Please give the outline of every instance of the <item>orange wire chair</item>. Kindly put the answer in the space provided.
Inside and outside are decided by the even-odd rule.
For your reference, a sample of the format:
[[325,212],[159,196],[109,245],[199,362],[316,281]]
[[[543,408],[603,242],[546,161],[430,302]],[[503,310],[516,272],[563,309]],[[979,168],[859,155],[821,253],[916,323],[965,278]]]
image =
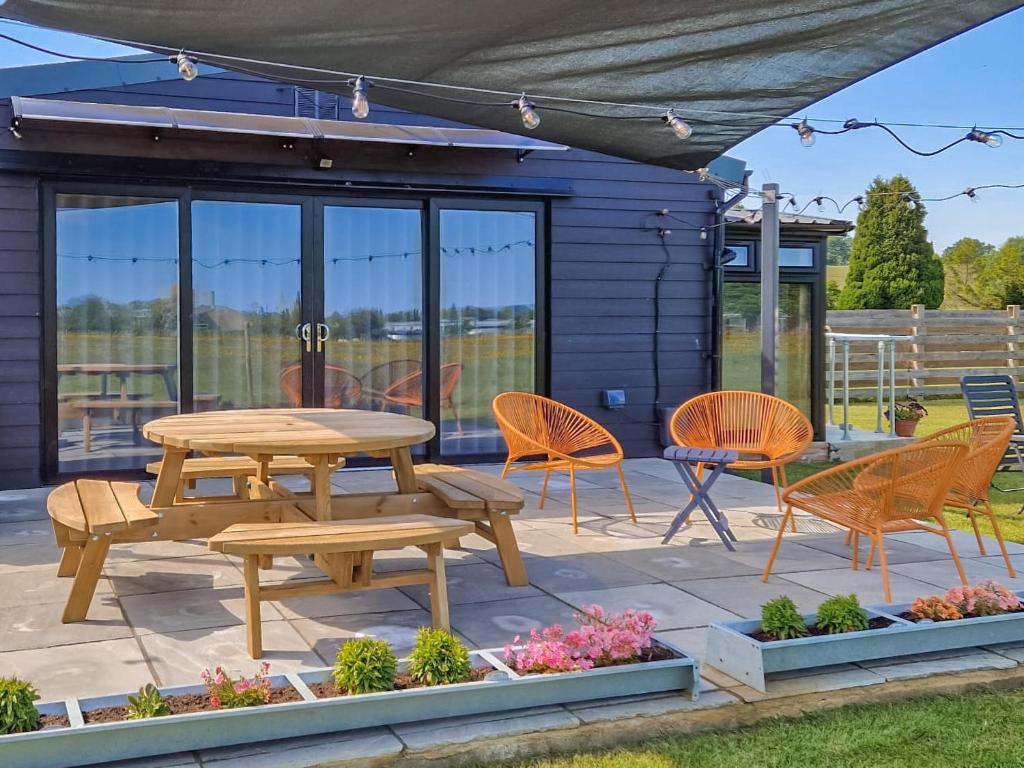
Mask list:
[[[417,370],[391,384],[383,394],[384,401],[409,407],[422,407],[423,403],[422,370]],[[456,424],[457,431],[461,434],[463,430],[458,412],[454,400],[454,391],[460,381],[463,371],[463,365],[460,361],[442,365],[440,372],[440,399],[442,407],[447,407],[452,411]]]
[[[624,453],[619,443],[609,431],[592,419],[562,403],[534,394],[519,392],[505,392],[494,398],[492,406],[499,427],[508,447],[508,457],[502,473],[502,479],[511,471],[545,471],[539,507],[543,508],[551,472],[565,470],[569,472],[573,532],[578,533],[576,474],[577,470],[599,470],[616,468],[631,520],[636,523],[636,516],[622,467]],[[516,467],[511,463],[525,458],[537,459]]]
[[[356,405],[361,395],[362,388],[359,378],[346,369],[338,366],[325,365],[324,406],[328,408],[350,408]],[[303,403],[302,386],[302,363],[294,363],[285,367],[280,374],[280,384],[283,391],[293,406],[301,407]]]
[[[785,465],[799,458],[807,449],[813,440],[813,428],[809,420],[793,405],[776,397],[757,392],[736,390],[712,392],[695,397],[679,406],[670,419],[670,434],[676,444],[686,447],[734,450],[740,454],[739,460],[729,465],[730,469],[762,470],[767,468],[771,471],[779,514],[783,513],[782,490],[787,484]],[[697,473],[700,478],[703,467],[698,464]],[[795,532],[795,520],[791,519],[791,524]]]
[[[926,443],[921,442],[844,463],[796,482],[783,492],[786,510],[763,574],[763,580],[768,581],[788,521],[792,522],[795,508],[850,530],[853,535],[852,567],[857,570],[859,538],[861,533],[871,539],[871,548],[865,567],[870,569],[875,551],[878,551],[886,602],[892,601],[884,536],[887,532],[925,531],[944,536],[962,584],[967,584],[966,577],[943,514],[943,506],[952,483],[968,451],[966,443],[947,441]],[[939,526],[925,524],[922,520],[935,520]]]
[[1016,428],[1016,421],[1012,415],[981,418],[954,426],[921,438],[921,443],[966,443],[969,447],[968,454],[958,468],[945,499],[945,506],[964,510],[971,521],[981,556],[986,553],[976,516],[980,512],[988,517],[999,546],[1010,577],[1015,578],[1016,574],[988,496],[991,480],[1002,462]]
[[395,383],[419,371],[421,367],[420,361],[411,359],[395,359],[376,365],[365,372],[360,378],[362,385],[362,396],[372,404],[376,404],[383,408],[385,403],[384,396],[386,391]]

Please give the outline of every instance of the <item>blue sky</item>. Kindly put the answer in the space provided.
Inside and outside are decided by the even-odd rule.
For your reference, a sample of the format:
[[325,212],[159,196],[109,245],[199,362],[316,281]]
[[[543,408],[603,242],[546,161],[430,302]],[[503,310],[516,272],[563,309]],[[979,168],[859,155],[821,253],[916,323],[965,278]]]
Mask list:
[[[1011,128],[1024,133],[1024,70],[1018,49],[1024,39],[1024,8],[982,26],[867,79],[800,112],[811,118],[850,118],[888,122],[936,123]],[[803,148],[790,128],[769,128],[732,149],[729,154],[745,159],[755,171],[753,183],[776,182],[786,191],[796,194],[801,205],[818,195],[827,195],[843,202],[863,191],[875,175],[907,174],[924,197],[939,197],[986,183],[1024,183],[1024,141],[1007,140],[999,150],[969,143],[932,158],[919,158],[906,151],[880,131],[869,129],[841,136],[819,136],[814,148]],[[1010,236],[1024,234],[1024,193],[1023,189],[981,191],[975,204],[964,198],[930,205],[926,225],[939,250],[965,235],[998,244]],[[131,53],[130,49],[3,21],[0,31],[65,52],[86,55],[116,55]],[[898,130],[912,145],[931,149],[955,139],[964,131],[904,128]],[[49,62],[55,59],[0,40],[0,66],[6,67]],[[826,207],[823,214],[835,214]]]

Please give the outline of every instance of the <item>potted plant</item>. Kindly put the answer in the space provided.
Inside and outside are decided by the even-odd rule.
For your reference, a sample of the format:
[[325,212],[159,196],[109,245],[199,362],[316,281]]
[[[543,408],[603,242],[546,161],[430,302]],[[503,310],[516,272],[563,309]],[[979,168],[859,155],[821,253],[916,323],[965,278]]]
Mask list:
[[924,405],[915,398],[909,397],[905,400],[894,404],[894,415],[888,409],[884,414],[893,424],[896,435],[902,437],[910,437],[914,435],[918,422],[926,416],[928,412]]

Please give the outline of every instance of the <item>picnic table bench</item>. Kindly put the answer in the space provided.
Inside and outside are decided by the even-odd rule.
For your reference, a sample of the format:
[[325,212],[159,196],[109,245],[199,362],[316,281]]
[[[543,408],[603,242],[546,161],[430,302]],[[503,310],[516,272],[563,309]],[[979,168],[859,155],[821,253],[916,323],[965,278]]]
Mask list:
[[[450,630],[443,548],[443,541],[473,532],[473,525],[468,522],[427,515],[409,515],[398,519],[353,519],[348,521],[236,524],[209,539],[210,550],[243,557],[248,647],[252,658],[260,658],[263,654],[260,606],[261,601],[422,584],[429,585],[433,627]],[[323,579],[307,580],[289,584],[260,586],[259,569],[263,557],[312,554],[317,565],[328,577]],[[411,546],[419,547],[427,556],[426,568],[374,574],[372,568],[374,551],[401,549]]]
[[[176,500],[183,500],[185,487],[195,488],[195,480],[209,478],[230,478],[233,482],[234,497],[241,499],[248,498],[247,478],[258,476],[260,469],[259,462],[247,456],[208,456],[184,460],[176,493]],[[316,468],[302,457],[284,456],[273,458],[268,465],[268,473],[272,476],[303,475],[311,480]],[[163,461],[153,461],[146,465],[147,474],[159,475]],[[330,469],[334,470],[345,465],[345,460],[339,457]]]

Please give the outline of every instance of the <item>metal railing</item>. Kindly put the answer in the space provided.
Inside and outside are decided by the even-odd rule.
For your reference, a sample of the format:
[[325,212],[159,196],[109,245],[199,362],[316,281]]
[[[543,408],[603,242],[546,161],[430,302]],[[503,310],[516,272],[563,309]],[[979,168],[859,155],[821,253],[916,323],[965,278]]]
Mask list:
[[[827,332],[829,373],[828,388],[828,425],[836,426],[834,411],[836,396],[836,368],[837,360],[836,349],[837,343],[842,345],[843,369],[843,378],[842,401],[843,405],[842,428],[842,440],[851,440],[849,419],[850,379],[850,343],[855,342],[876,342],[878,353],[876,388],[876,433],[883,434],[883,406],[885,383],[886,360],[888,360],[888,398],[890,415],[894,415],[896,382],[896,342],[910,342],[914,337],[907,335],[839,333]],[[895,418],[889,418],[889,437],[895,437]]]

